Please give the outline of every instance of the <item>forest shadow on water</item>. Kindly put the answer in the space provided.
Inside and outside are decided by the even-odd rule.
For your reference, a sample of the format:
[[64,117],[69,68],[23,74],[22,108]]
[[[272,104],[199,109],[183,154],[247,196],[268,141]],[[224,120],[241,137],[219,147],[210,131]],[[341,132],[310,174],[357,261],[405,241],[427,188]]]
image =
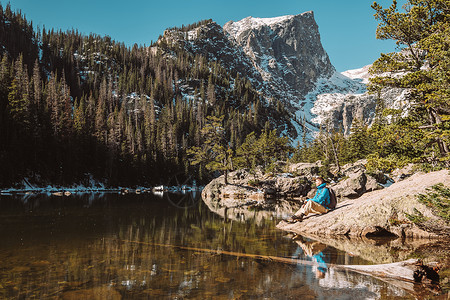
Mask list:
[[[18,195],[0,196],[0,299],[180,299],[298,299],[404,299],[448,293],[448,269],[443,269],[442,290],[431,291],[419,286],[404,286],[348,271],[336,270],[326,264],[368,264],[398,261],[408,257],[434,258],[433,254],[427,254],[428,245],[394,241],[374,241],[319,240],[287,234],[275,228],[280,216],[290,213],[288,206],[271,211],[238,212],[216,213],[196,195],[188,194],[105,194],[80,194],[63,197],[43,195]],[[299,259],[313,262],[312,265],[285,263],[263,259],[264,256]]]

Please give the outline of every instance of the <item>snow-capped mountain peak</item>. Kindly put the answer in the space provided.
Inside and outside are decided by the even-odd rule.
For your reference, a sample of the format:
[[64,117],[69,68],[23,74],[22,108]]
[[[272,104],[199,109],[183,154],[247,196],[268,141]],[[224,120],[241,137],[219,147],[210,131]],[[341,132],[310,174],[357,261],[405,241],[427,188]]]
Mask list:
[[241,20],[236,22],[232,21],[228,22],[226,25],[228,27],[227,31],[231,36],[236,37],[240,36],[244,31],[251,29],[258,28],[264,26],[270,26],[282,23],[286,21],[295,17],[295,15],[288,15],[284,16],[269,18],[259,18],[250,16]]

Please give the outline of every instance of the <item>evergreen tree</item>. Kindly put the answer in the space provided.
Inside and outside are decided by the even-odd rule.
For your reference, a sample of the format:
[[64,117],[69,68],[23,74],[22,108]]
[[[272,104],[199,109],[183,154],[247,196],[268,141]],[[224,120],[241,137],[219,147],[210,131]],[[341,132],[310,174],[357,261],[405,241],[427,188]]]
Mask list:
[[8,101],[8,107],[10,115],[15,123],[25,132],[29,130],[30,120],[30,105],[31,107],[29,96],[29,85],[28,78],[25,67],[23,64],[22,56],[21,55],[14,65],[14,77],[10,87],[9,86]]
[[[399,12],[396,1],[388,8],[384,8],[375,2],[372,6],[375,11],[375,18],[380,21],[377,31],[377,39],[393,39],[403,51],[396,53],[383,54],[373,65],[372,72],[379,76],[371,80],[371,89],[376,91],[384,87],[397,87],[409,89],[409,99],[411,107],[407,114],[396,112],[397,119],[383,129],[382,138],[379,142],[381,148],[376,157],[385,158],[389,157],[399,165],[414,161],[434,165],[443,164],[449,167],[450,159],[449,145],[450,141],[450,87],[450,76],[448,72],[450,64],[450,42],[448,38],[450,34],[450,12],[448,0],[425,1],[421,0],[409,0],[406,4],[406,12]],[[404,76],[391,76],[401,72]],[[393,114],[388,110],[385,114]]]
[[346,151],[346,161],[353,162],[359,159],[366,157],[374,148],[374,144],[371,139],[369,135],[367,126],[363,124],[362,120],[355,119],[352,124],[351,133],[348,139],[348,145]]
[[[0,111],[0,163],[2,167],[0,183],[20,177],[29,172],[41,173],[42,177],[54,181],[69,181],[88,173],[117,182],[137,184],[133,180],[159,181],[176,172],[195,172],[206,179],[216,170],[226,171],[233,168],[232,153],[240,145],[248,133],[254,132],[259,133],[261,124],[270,119],[270,130],[278,124],[286,123],[290,115],[281,110],[273,115],[274,108],[260,102],[258,94],[249,81],[227,70],[218,61],[209,61],[206,56],[190,54],[176,43],[162,43],[154,46],[159,49],[154,52],[145,47],[135,45],[130,48],[109,38],[93,34],[83,35],[75,30],[65,32],[45,29],[35,34],[32,24],[23,17],[20,12],[14,13],[8,5],[4,11],[1,6],[0,39]],[[204,139],[208,139],[205,130],[211,123],[208,117],[225,115],[221,122],[226,142],[219,148],[210,147],[216,152],[215,161],[206,168],[206,163],[188,167],[188,157],[185,149],[202,145]],[[186,88],[194,90],[194,97],[183,98]],[[159,172],[163,166],[165,170],[164,175]]]
[[204,141],[201,147],[196,146],[189,149],[188,153],[192,158],[192,165],[203,164],[208,170],[215,171],[222,171],[225,176],[225,184],[228,184],[228,173],[232,168],[232,150],[229,145],[223,125],[224,116],[217,117],[213,116],[208,116],[205,127],[201,129]]

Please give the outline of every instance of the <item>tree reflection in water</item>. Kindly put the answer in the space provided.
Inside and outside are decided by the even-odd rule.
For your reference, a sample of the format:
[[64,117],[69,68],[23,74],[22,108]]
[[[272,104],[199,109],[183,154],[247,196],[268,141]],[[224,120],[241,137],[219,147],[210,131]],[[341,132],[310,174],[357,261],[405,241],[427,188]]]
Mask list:
[[[349,272],[336,272],[329,268],[321,279],[315,277],[315,267],[280,263],[220,254],[220,250],[252,254],[285,257],[299,256],[303,259],[308,259],[308,254],[297,243],[275,228],[276,216],[263,212],[264,216],[242,222],[224,218],[214,213],[199,200],[197,206],[181,209],[175,208],[162,199],[149,194],[131,195],[105,194],[102,198],[85,195],[73,195],[69,197],[52,197],[44,196],[28,197],[25,202],[19,197],[1,197],[0,203],[0,298],[10,299],[43,298],[89,299],[97,297],[110,299],[131,298],[189,298],[194,299],[217,298],[229,299],[240,298],[265,298],[269,299],[296,298],[308,299],[321,298],[347,299],[351,296],[356,298],[409,297],[403,290],[373,278]],[[339,264],[349,263],[354,264],[367,262],[357,257],[353,257],[333,247],[316,245],[322,248],[324,262],[329,258]],[[219,250],[214,254],[159,245],[174,245]],[[311,243],[305,238],[302,243]]]

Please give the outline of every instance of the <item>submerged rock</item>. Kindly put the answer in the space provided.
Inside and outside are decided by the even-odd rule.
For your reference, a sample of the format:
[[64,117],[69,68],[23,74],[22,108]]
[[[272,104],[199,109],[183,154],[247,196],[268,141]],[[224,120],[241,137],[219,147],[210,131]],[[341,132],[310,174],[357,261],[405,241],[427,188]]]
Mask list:
[[119,292],[113,288],[108,286],[104,286],[100,287],[92,288],[90,289],[69,291],[62,293],[61,298],[65,300],[91,299],[109,299],[113,300],[118,299],[122,299],[122,298]]

